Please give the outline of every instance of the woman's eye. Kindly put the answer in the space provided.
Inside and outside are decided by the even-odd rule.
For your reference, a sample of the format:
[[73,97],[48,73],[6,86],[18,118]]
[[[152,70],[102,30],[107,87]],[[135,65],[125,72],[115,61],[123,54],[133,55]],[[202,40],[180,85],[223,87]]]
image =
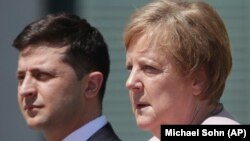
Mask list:
[[145,73],[156,74],[160,72],[161,71],[156,68],[151,66],[145,65],[147,66],[143,66],[143,68],[142,68]]
[[132,66],[128,65],[130,66],[126,66],[127,72],[130,73],[132,69]]

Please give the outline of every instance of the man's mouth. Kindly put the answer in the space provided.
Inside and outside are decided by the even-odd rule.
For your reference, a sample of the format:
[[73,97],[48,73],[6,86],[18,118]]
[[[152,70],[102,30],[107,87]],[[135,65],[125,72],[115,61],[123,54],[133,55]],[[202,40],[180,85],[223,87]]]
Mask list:
[[24,110],[31,110],[35,108],[41,108],[43,106],[33,105],[25,105],[24,108]]

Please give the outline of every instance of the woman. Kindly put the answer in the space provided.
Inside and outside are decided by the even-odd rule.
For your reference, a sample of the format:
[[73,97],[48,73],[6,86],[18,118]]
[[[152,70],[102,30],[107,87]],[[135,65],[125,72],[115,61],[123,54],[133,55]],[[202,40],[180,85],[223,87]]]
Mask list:
[[145,130],[149,130],[155,136],[151,140],[158,140],[160,137],[160,125],[165,124],[240,124],[232,118],[220,102],[228,75],[229,75],[232,65],[232,59],[229,40],[225,26],[217,12],[210,6],[204,2],[189,2],[165,0],[157,0],[148,4],[137,11],[133,14],[124,34],[124,39],[126,50],[126,66],[130,73],[125,86],[128,88],[132,106],[138,126]]

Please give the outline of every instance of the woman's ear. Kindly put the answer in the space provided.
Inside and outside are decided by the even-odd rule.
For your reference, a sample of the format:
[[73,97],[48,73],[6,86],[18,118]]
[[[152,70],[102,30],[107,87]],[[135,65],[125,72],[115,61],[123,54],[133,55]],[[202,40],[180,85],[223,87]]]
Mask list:
[[103,74],[101,72],[95,71],[97,72],[92,72],[88,74],[87,79],[87,86],[85,90],[85,97],[88,98],[92,98],[97,96],[102,85],[103,81]]
[[207,77],[206,70],[204,66],[205,65],[200,65],[197,69],[193,74],[192,89],[194,95],[198,95],[202,93],[206,87]]

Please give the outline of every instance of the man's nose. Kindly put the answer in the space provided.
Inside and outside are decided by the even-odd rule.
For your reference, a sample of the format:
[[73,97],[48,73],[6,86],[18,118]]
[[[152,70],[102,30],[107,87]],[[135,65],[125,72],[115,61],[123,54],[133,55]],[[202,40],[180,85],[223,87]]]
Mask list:
[[26,75],[22,83],[20,84],[19,85],[19,94],[24,97],[31,96],[36,94],[36,91],[35,82],[31,75]]

